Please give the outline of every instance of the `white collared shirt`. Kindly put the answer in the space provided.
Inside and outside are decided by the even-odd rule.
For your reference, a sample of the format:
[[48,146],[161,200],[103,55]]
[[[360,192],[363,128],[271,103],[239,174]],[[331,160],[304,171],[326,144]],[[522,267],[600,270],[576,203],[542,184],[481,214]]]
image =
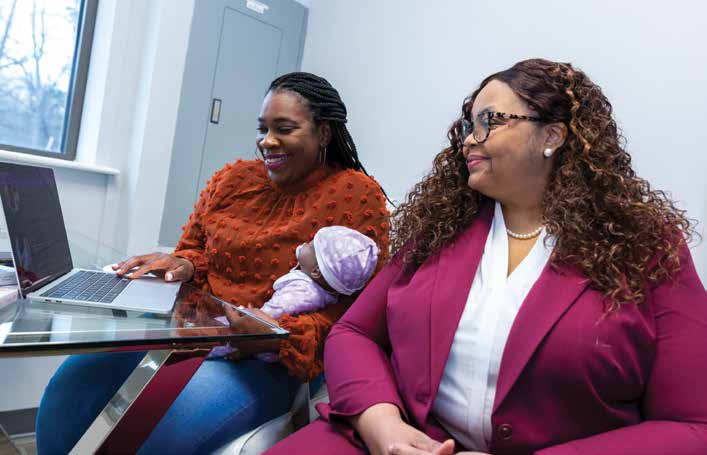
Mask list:
[[508,277],[508,241],[504,219],[500,203],[496,202],[494,216],[481,260],[471,286],[465,307],[455,334],[435,401],[432,408],[432,414],[455,439],[471,450],[487,451],[492,434],[491,415],[494,403],[498,374],[503,352],[511,327],[521,305],[533,285],[540,275],[552,252],[551,242],[545,247],[546,232],[544,228],[530,252]]

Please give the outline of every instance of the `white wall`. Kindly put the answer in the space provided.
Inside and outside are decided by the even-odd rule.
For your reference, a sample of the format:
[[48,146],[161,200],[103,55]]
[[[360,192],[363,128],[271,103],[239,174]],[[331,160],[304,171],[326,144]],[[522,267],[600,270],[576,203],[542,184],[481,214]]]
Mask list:
[[[672,2],[599,0],[581,3],[553,0],[536,1],[508,0],[503,2],[456,0],[434,2],[418,0],[367,0],[349,1],[312,0],[302,69],[325,75],[341,93],[349,108],[349,125],[364,164],[395,199],[402,199],[407,191],[430,167],[433,156],[444,146],[446,130],[459,111],[462,99],[487,75],[506,68],[519,60],[536,57],[573,62],[602,87],[615,108],[616,117],[625,134],[638,173],[657,188],[668,190],[691,217],[707,223],[707,127],[707,26],[707,3],[682,0]],[[702,281],[707,283],[707,241],[692,250]]]
[[[86,133],[86,144],[80,143],[84,150],[95,151],[97,162],[118,168],[121,172],[119,176],[110,179],[106,190],[105,213],[100,227],[101,241],[120,251],[132,254],[154,250],[156,247],[165,195],[188,39],[195,0],[105,0],[100,3],[99,12],[105,21],[101,26],[98,41],[99,64],[91,64],[88,92],[94,92],[102,103],[95,113],[98,118],[94,129]],[[111,56],[105,61],[101,58],[103,54]]]

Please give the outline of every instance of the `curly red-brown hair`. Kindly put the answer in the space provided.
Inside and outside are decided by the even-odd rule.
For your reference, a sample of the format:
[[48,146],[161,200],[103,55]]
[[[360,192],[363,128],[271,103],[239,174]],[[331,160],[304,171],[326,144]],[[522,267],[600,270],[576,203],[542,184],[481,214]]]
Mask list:
[[543,198],[543,222],[548,233],[557,239],[550,262],[553,267],[564,265],[575,267],[591,280],[591,287],[605,293],[608,311],[625,302],[641,303],[645,300],[644,289],[648,283],[657,283],[670,278],[679,265],[679,249],[693,234],[691,222],[662,191],[652,189],[648,182],[636,176],[622,136],[612,115],[612,107],[600,88],[583,72],[566,63],[556,63],[541,58],[518,62],[510,68],[487,77],[463,103],[461,116],[451,126],[448,132],[449,145],[435,157],[431,172],[415,186],[392,216],[392,249],[406,261],[418,265],[447,245],[472,222],[486,197],[467,186],[469,175],[462,152],[461,120],[469,112],[478,93],[492,80],[504,82],[546,122],[562,122],[569,128],[565,144],[556,151],[556,157]]

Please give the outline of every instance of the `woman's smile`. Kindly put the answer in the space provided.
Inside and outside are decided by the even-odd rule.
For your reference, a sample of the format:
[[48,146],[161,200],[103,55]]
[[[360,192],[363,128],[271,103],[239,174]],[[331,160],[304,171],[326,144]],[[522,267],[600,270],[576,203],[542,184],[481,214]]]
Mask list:
[[482,155],[476,154],[469,154],[466,158],[467,165],[467,169],[470,171],[484,162],[490,160],[490,158]]
[[288,155],[284,153],[267,153],[264,158],[264,162],[266,167],[269,171],[275,171],[281,168],[286,164],[289,159]]

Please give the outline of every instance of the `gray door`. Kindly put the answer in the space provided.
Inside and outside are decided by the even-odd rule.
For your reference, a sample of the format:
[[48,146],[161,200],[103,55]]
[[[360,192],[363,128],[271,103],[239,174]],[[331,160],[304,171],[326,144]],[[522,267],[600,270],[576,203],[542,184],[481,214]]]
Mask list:
[[226,163],[238,158],[254,159],[257,118],[263,97],[269,84],[276,76],[299,69],[305,33],[307,13],[306,8],[293,0],[196,0],[174,143],[166,198],[159,241],[162,246],[174,246],[201,190],[213,173]]

